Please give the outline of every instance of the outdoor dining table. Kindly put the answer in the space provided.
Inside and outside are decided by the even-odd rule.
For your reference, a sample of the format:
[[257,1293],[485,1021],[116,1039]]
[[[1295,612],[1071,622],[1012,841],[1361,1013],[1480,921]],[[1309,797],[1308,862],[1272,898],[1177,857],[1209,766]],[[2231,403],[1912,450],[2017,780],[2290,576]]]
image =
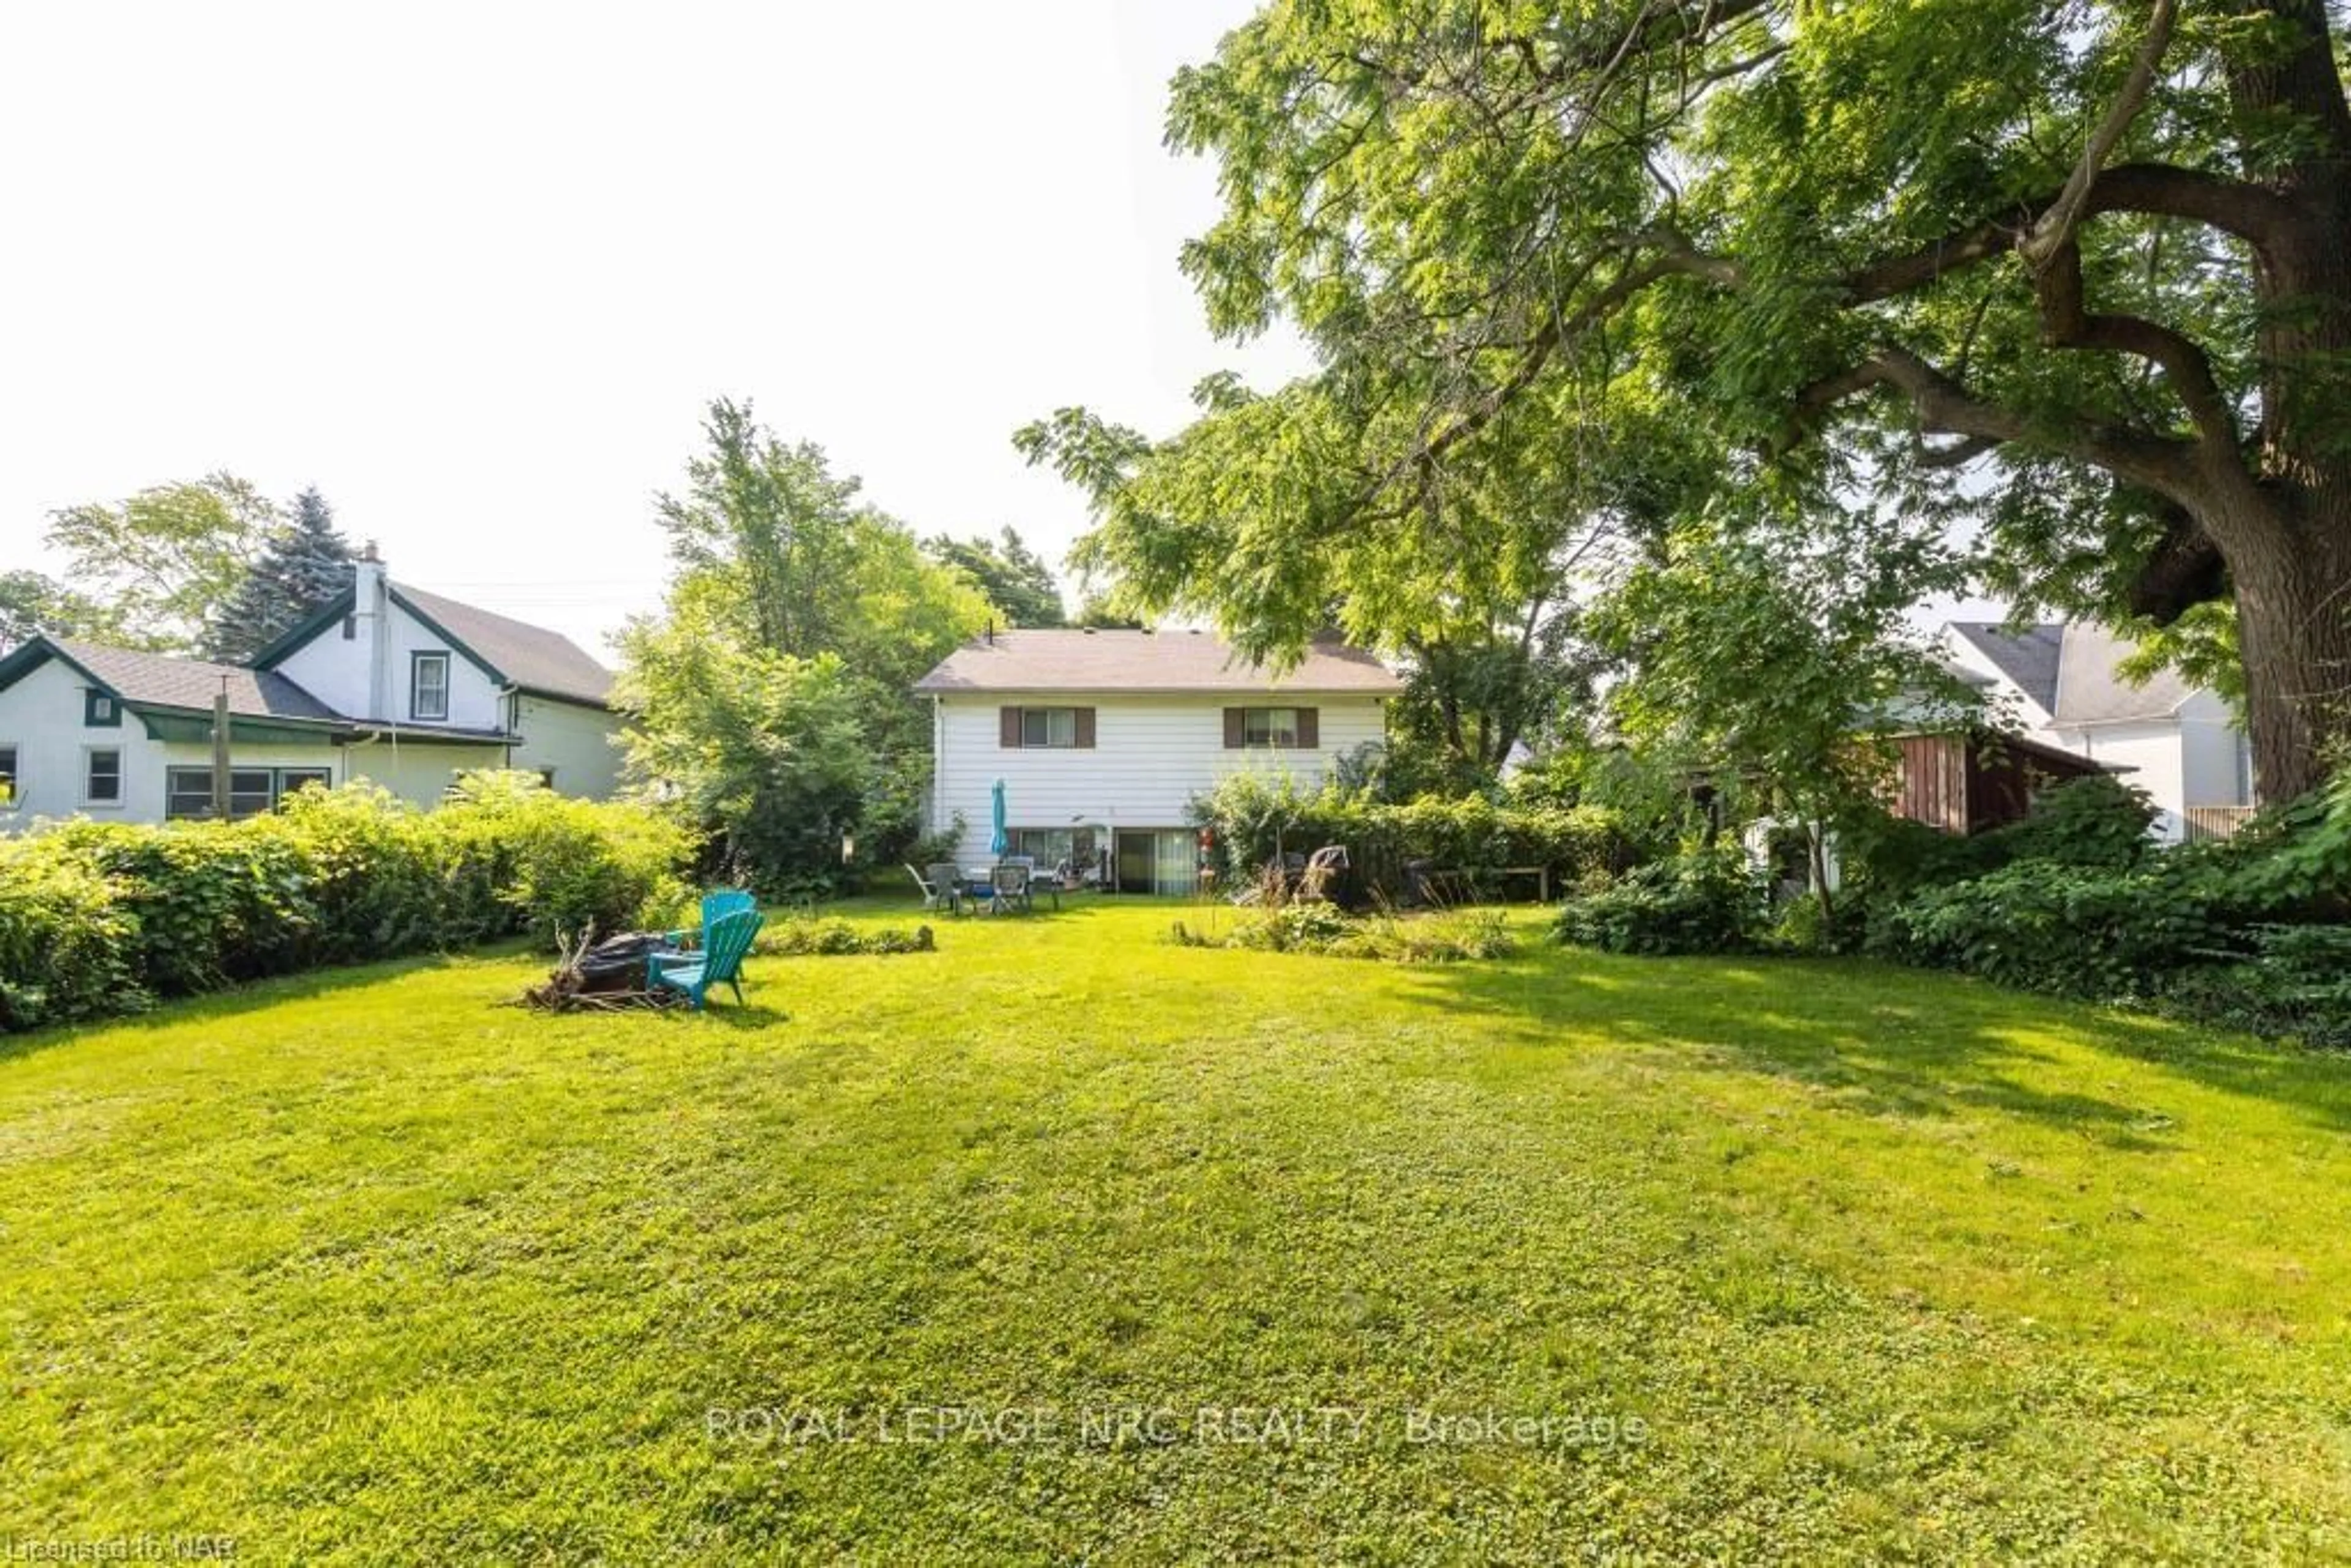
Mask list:
[[[984,905],[987,912],[994,912],[996,905],[991,867],[962,867],[961,874],[965,883],[964,896],[968,903]],[[1063,888],[1058,881],[1032,873],[1028,886],[1030,897],[1046,896],[1051,900],[1052,906],[1057,912],[1061,907],[1060,895]]]

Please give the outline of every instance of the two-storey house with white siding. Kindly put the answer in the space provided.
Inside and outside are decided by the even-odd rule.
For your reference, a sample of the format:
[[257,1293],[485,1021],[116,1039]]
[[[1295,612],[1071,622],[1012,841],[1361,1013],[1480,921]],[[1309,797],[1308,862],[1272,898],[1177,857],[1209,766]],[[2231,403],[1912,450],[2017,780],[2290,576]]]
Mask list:
[[436,803],[460,771],[499,767],[539,771],[558,791],[600,799],[612,792],[619,777],[618,722],[608,707],[611,674],[560,634],[390,581],[373,555],[356,564],[353,587],[242,666],[145,653],[71,639],[36,637],[0,659],[0,831],[72,814],[133,821],[214,816],[214,707],[225,697],[229,735],[229,815],[262,812],[299,787],[367,779],[419,805]]
[[1237,770],[1289,774],[1309,789],[1322,781],[1343,756],[1384,740],[1386,706],[1404,682],[1366,651],[1318,640],[1296,666],[1280,674],[1243,659],[1217,636],[1190,631],[1018,630],[994,632],[958,648],[914,686],[933,706],[935,774],[927,819],[934,833],[963,821],[968,842],[992,835],[994,786],[1003,780],[1009,853],[1033,855],[1040,865],[1102,866],[1106,884],[1127,892],[1188,893],[1197,885],[1197,836],[1186,823],[1189,802]]

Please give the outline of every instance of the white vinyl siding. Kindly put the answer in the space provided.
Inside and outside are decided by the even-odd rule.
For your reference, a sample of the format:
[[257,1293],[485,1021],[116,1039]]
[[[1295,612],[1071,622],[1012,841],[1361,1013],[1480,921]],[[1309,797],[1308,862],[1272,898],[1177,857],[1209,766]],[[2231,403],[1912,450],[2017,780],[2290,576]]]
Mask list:
[[[1384,699],[1359,694],[1281,693],[1282,706],[1318,709],[1318,744],[1312,750],[1228,748],[1223,742],[1225,708],[1268,705],[1254,694],[1149,695],[969,693],[939,698],[935,711],[932,827],[941,830],[960,811],[967,822],[966,848],[985,847],[990,819],[990,788],[996,778],[1005,779],[1008,824],[1039,829],[1086,826],[1177,829],[1186,825],[1190,800],[1232,772],[1289,774],[1309,788],[1321,783],[1338,758],[1384,737]],[[1095,744],[1090,747],[1009,747],[1002,745],[1002,708],[1092,706],[1095,711]]]

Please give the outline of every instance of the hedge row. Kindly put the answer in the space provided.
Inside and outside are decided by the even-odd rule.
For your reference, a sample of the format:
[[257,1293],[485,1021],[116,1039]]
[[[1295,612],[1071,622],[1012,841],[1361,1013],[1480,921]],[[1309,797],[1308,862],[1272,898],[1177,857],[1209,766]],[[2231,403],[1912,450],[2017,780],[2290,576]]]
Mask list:
[[1395,805],[1334,788],[1305,792],[1287,779],[1243,774],[1231,777],[1192,803],[1193,821],[1214,833],[1216,861],[1226,876],[1244,883],[1280,853],[1308,853],[1329,843],[1346,846],[1356,888],[1394,897],[1406,892],[1405,868],[1411,862],[1465,875],[1483,892],[1499,891],[1496,873],[1507,868],[1544,867],[1561,885],[1623,871],[1635,857],[1615,814],[1600,808],[1496,803],[1485,799],[1426,796]]
[[549,946],[559,934],[663,923],[681,902],[691,844],[680,830],[641,808],[559,798],[528,773],[470,774],[444,806],[421,812],[372,785],[299,792],[280,811],[242,821],[139,825],[74,821],[0,842],[0,1031],[143,1009],[152,1001],[311,967],[446,948],[525,933]]

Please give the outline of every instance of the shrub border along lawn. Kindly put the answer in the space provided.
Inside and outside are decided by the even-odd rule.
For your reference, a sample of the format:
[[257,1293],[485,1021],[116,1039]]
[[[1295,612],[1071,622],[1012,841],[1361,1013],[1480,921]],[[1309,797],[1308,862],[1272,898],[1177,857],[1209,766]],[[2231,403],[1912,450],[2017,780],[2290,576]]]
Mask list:
[[462,777],[446,804],[423,812],[371,784],[299,791],[278,811],[235,822],[106,823],[77,819],[0,841],[0,1032],[141,1010],[159,998],[190,996],[260,977],[365,959],[458,948],[522,934],[550,948],[559,936],[665,924],[683,900],[691,844],[680,829],[642,807],[560,797],[531,773],[485,770]]

